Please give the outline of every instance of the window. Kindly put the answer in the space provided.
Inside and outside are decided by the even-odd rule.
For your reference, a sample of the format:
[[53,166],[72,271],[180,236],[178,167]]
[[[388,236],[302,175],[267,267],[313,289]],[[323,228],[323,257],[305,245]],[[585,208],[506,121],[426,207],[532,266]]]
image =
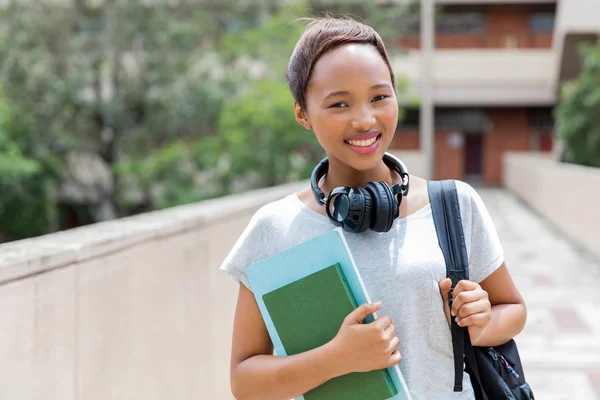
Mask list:
[[481,33],[485,31],[485,26],[486,22],[484,12],[442,12],[439,18],[436,22],[436,30],[441,33]]
[[418,129],[419,127],[420,115],[420,111],[417,107],[416,109],[412,108],[408,108],[403,110],[403,115],[399,121],[398,125],[400,128],[411,129]]
[[487,131],[488,125],[487,117],[484,110],[475,108],[437,108],[435,111],[435,124],[436,130],[455,130],[467,133],[482,133]]
[[555,123],[552,108],[540,107],[542,108],[532,108],[528,109],[528,124],[531,131],[536,132],[553,132]]
[[552,33],[554,28],[555,13],[551,11],[546,11],[542,12],[533,12],[530,17],[529,23],[531,31],[537,33]]
[[518,48],[519,46],[519,40],[517,35],[513,34],[507,34],[502,37],[502,47],[507,48]]

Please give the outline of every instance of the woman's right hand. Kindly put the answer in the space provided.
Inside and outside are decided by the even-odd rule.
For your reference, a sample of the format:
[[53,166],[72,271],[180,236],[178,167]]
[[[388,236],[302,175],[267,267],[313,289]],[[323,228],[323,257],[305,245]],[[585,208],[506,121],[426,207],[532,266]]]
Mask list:
[[364,372],[383,369],[398,364],[402,358],[398,350],[399,340],[395,335],[395,328],[390,317],[383,315],[367,325],[361,322],[369,315],[380,309],[381,303],[370,304],[365,303],[354,310],[345,318],[341,327],[336,336],[329,344],[333,350],[334,363],[340,375],[356,372]]

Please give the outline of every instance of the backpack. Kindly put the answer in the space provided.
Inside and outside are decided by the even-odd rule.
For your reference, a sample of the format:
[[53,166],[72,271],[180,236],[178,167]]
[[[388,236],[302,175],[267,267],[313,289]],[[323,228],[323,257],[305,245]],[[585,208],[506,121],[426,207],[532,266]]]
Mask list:
[[[523,369],[516,344],[513,339],[500,346],[488,347],[472,347],[467,327],[459,327],[451,317],[451,330],[454,358],[455,377],[454,388],[455,393],[462,391],[463,365],[470,378],[477,400],[530,400],[535,399],[533,393],[525,378]],[[439,244],[444,256],[448,278],[452,279],[452,286],[449,296],[450,308],[452,292],[458,282],[469,278],[468,267],[468,260],[457,192],[454,179],[442,181],[428,181],[428,190],[434,222]]]

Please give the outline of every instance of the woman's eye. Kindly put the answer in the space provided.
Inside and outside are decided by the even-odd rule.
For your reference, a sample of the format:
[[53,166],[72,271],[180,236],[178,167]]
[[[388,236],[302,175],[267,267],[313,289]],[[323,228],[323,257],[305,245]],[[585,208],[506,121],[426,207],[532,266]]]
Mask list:
[[330,108],[343,108],[348,107],[347,104],[343,103],[336,103],[332,105],[331,104]]
[[377,101],[382,100],[389,97],[390,96],[384,95],[379,95],[381,96],[376,96],[373,100],[373,101]]

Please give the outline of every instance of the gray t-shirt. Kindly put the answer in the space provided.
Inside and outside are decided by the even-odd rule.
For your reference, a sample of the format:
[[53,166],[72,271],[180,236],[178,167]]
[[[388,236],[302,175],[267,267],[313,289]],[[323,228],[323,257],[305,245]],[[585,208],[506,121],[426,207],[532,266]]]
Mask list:
[[[355,234],[344,232],[348,245],[373,302],[383,301],[378,316],[389,315],[396,327],[396,334],[400,340],[399,349],[403,358],[399,366],[414,400],[457,399],[473,399],[472,385],[466,372],[463,381],[463,392],[453,393],[454,371],[451,335],[444,313],[438,282],[446,277],[445,261],[438,244],[430,204],[408,216],[396,221],[390,231],[381,233],[371,231]],[[244,271],[246,267],[334,228],[333,224],[324,216],[307,207],[294,193],[282,199],[268,204],[257,211],[220,268],[235,280],[249,286]],[[456,180],[469,262],[470,280],[480,283],[503,263],[503,249],[490,216],[478,193],[469,184]]]

